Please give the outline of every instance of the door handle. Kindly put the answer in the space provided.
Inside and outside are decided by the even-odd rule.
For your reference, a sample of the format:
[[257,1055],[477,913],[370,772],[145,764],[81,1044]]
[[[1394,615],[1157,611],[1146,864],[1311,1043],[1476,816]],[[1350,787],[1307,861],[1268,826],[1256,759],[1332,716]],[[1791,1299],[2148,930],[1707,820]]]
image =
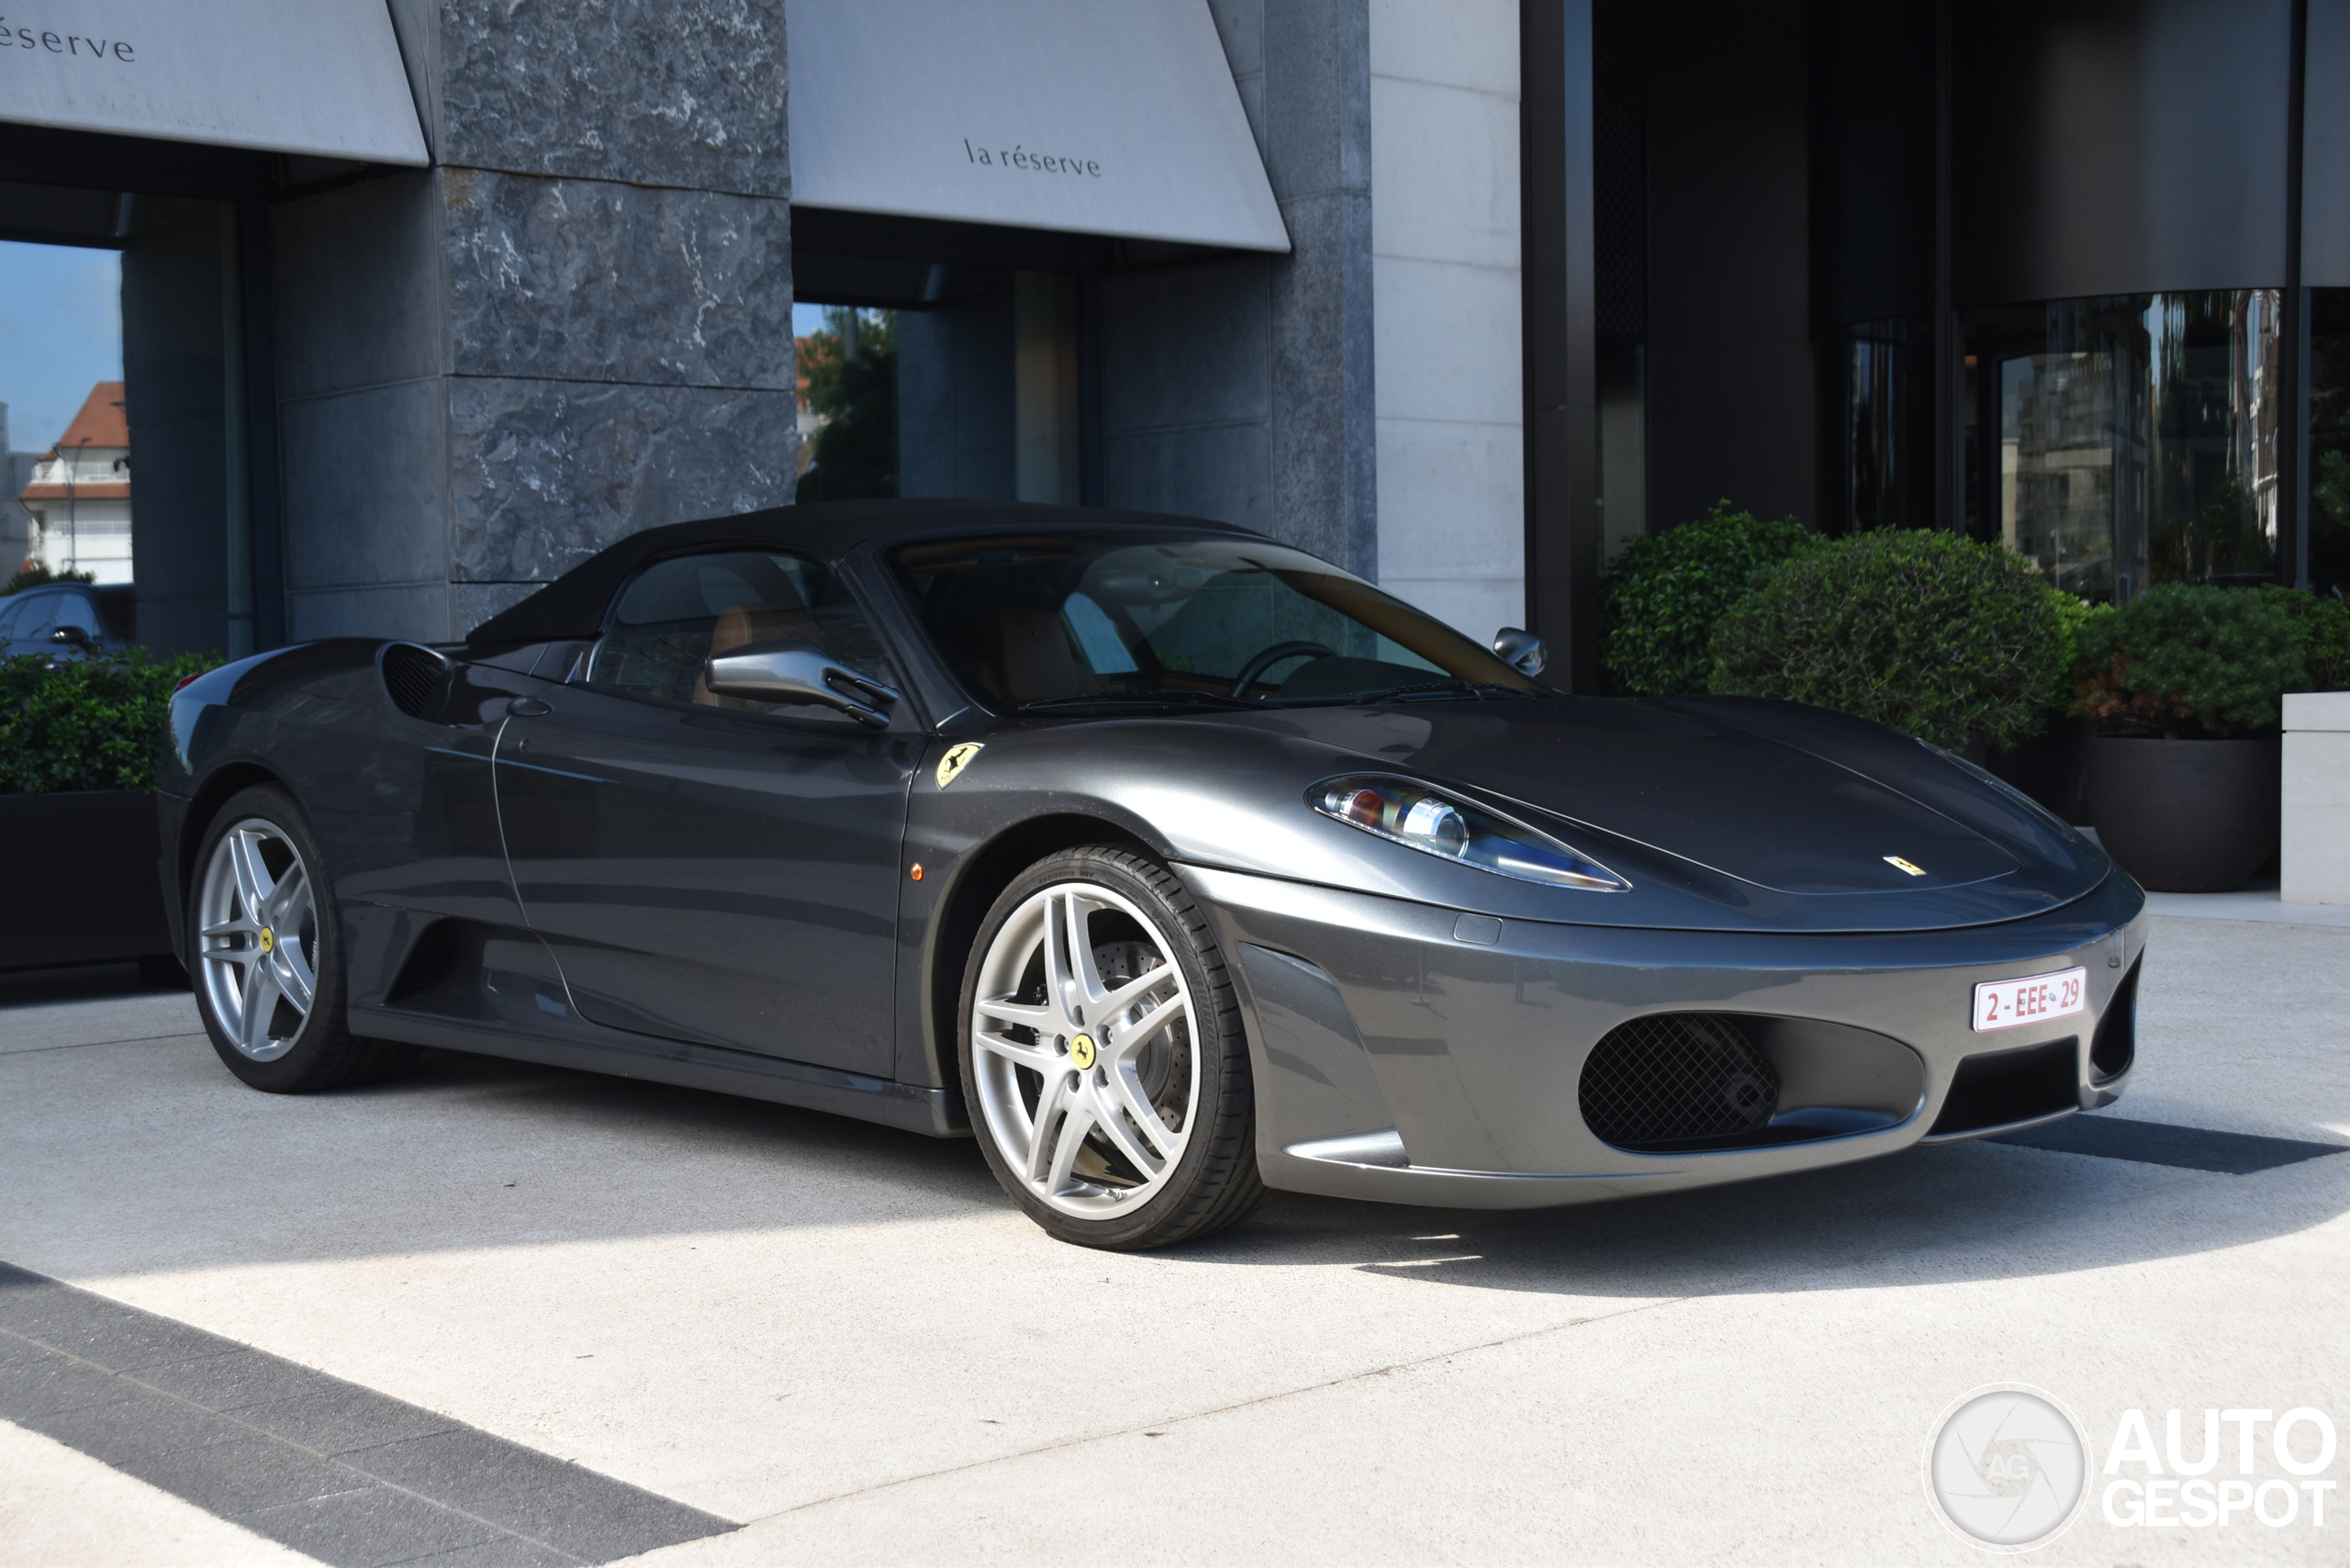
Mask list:
[[524,718],[543,716],[551,712],[551,706],[543,700],[529,697],[518,697],[510,700],[507,706],[508,714],[514,717]]

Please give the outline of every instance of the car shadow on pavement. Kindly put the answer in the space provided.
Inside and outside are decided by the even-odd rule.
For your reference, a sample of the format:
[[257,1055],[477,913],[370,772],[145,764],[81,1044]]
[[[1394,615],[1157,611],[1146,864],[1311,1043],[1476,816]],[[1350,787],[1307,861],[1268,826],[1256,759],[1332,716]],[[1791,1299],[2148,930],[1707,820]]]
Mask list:
[[1662,1297],[1942,1283],[2068,1273],[2221,1249],[2307,1229],[2350,1210],[2350,1159],[2316,1160],[2239,1177],[1979,1141],[1909,1150],[1856,1164],[1689,1192],[1552,1209],[1505,1212],[1396,1208],[1275,1193],[1246,1226],[1190,1251],[1196,1259],[1257,1265],[1343,1263],[1403,1279],[1493,1289],[1612,1296]]
[[[1425,1209],[1277,1193],[1234,1231],[1177,1249],[1185,1260],[1262,1266],[1346,1266],[1429,1282],[1507,1290],[1642,1297],[2002,1278],[2065,1272],[2217,1249],[2308,1228],[2350,1209],[2350,1159],[2324,1160],[2239,1177],[1973,1141],[1723,1187],[1553,1209],[1507,1212]],[[436,1052],[416,1076],[358,1093],[386,1097],[493,1092],[510,1103],[564,1115],[591,1114],[610,1137],[644,1136],[658,1143],[687,1130],[700,1148],[719,1140],[780,1155],[789,1166],[812,1157],[843,1175],[881,1183],[928,1213],[1011,1208],[970,1140],[942,1141],[843,1118],[714,1094]]]

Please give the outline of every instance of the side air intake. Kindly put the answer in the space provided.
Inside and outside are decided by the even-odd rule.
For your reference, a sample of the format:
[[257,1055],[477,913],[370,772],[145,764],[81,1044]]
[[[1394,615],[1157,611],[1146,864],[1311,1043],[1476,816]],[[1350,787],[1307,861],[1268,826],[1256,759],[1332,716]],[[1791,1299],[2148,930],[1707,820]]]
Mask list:
[[438,720],[453,666],[446,657],[430,648],[411,643],[391,643],[379,655],[380,674],[388,697],[402,712],[415,719]]

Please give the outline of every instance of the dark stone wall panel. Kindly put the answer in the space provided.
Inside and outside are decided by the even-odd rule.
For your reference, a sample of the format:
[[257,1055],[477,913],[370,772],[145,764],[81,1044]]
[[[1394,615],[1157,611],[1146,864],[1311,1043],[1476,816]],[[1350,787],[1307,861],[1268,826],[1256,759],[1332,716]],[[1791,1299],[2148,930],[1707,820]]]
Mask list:
[[2111,294],[2277,286],[2283,284],[2291,0],[1986,0],[1954,11],[1953,286],[1960,307]]
[[286,399],[441,374],[447,369],[447,332],[437,170],[403,173],[271,208],[274,267],[273,271],[279,392]]
[[789,196],[784,0],[559,0],[520,8],[509,0],[441,0],[438,47],[442,162],[457,165],[784,197]]
[[430,376],[330,396],[288,400],[281,404],[286,583],[289,591],[444,579],[447,566],[448,446],[446,379]]
[[766,198],[572,179],[546,179],[456,169],[445,172],[453,364],[459,374],[789,390],[794,384],[789,205]]
[[2350,82],[2350,0],[2308,0],[2302,178],[2302,282],[2305,286],[2350,287],[2350,95],[2340,84]]
[[452,581],[546,581],[620,538],[647,527],[789,503],[796,479],[796,399],[792,393],[462,377],[451,381]]
[[1204,518],[1278,534],[1270,486],[1270,427],[1259,420],[1226,425],[1197,426],[1110,434],[1105,442],[1106,488],[1113,506],[1147,504],[1128,498],[1146,497],[1150,509]]
[[1265,420],[1270,415],[1270,329],[1267,263],[1253,258],[1225,264],[1192,267],[1105,280],[1104,363],[1107,370],[1104,421],[1108,434],[1234,420]]

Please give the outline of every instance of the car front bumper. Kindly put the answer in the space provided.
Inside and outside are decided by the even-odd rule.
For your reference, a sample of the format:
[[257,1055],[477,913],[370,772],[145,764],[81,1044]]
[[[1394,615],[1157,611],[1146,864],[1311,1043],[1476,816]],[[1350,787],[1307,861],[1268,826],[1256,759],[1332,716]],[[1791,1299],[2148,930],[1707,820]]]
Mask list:
[[[2032,919],[1941,931],[1851,935],[1751,935],[1496,921],[1424,904],[1193,865],[1177,869],[1209,910],[1240,988],[1256,1077],[1259,1170],[1270,1187],[1348,1197],[1459,1207],[1542,1207],[1749,1179],[1874,1158],[1924,1141],[1986,1136],[2112,1103],[2129,1080],[2126,1056],[2111,1071],[2091,1066],[2091,1043],[2109,1010],[2131,1007],[2145,932],[2145,896],[2119,873],[2082,900]],[[1702,1152],[1634,1153],[1596,1137],[1580,1111],[1583,1072],[1595,1047],[1628,1019],[1690,1012],[1740,1015],[1760,1027],[1874,1044],[1874,1057],[1808,1080],[1799,1067],[1782,1090],[1815,1109],[1866,1100],[1865,1130]],[[1964,1059],[2031,1049],[2042,1063],[2059,1063],[2072,1040],[2069,1104],[2042,1096],[2021,1115],[1984,1114],[1982,1094],[1951,1096]],[[1992,1034],[1971,1028],[1974,985],[2076,967],[2087,969],[2087,1011]],[[1790,1123],[1814,1111],[1789,1107]]]

